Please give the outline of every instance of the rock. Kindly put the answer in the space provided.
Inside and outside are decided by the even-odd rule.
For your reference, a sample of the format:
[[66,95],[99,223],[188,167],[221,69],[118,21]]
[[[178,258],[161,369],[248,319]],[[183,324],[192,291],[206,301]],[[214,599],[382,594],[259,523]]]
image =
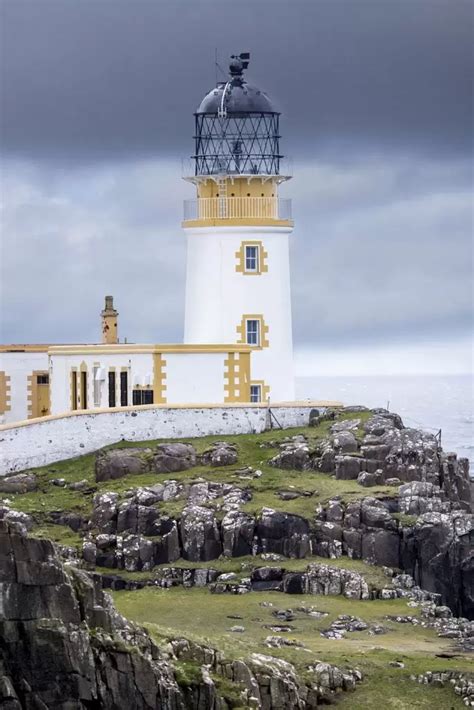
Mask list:
[[36,490],[38,485],[36,475],[32,473],[22,473],[5,477],[0,477],[0,492],[10,494],[31,492]]
[[257,521],[256,532],[258,553],[276,553],[292,558],[302,558],[310,553],[309,525],[307,520],[299,516],[278,512],[268,508],[263,508]]
[[339,454],[343,454],[348,453],[357,452],[358,448],[358,444],[356,439],[354,435],[351,431],[340,431],[332,435],[331,439],[331,443],[334,450]]
[[448,513],[451,509],[451,504],[445,500],[445,497],[439,486],[426,481],[414,481],[400,486],[399,491],[399,502],[400,512],[411,515],[420,515],[429,512],[441,512]]
[[197,460],[196,450],[191,444],[177,443],[167,443],[158,445],[154,454],[152,466],[154,471],[158,473],[162,473],[177,472],[189,469],[196,466]]
[[82,480],[75,482],[70,483],[67,487],[71,490],[78,490],[80,491],[88,489],[90,486],[90,482],[86,479],[82,479]]
[[231,632],[237,633],[241,633],[245,632],[245,627],[237,625],[233,626],[228,630]]
[[140,474],[150,470],[150,464],[151,450],[141,448],[123,448],[100,451],[97,453],[95,463],[95,478],[97,482],[120,478],[130,474]]
[[237,463],[238,457],[237,448],[235,445],[224,442],[216,442],[199,457],[200,461],[202,465],[210,465],[211,467],[215,467],[231,465]]
[[219,531],[215,517],[214,512],[210,509],[199,506],[190,506],[184,509],[181,519],[180,526],[182,545],[182,552],[184,559],[192,561],[205,561],[215,559],[222,553],[222,546]]
[[93,501],[93,511],[91,519],[91,523],[93,527],[98,529],[101,533],[115,533],[117,524],[118,502],[119,498],[118,493],[106,492],[95,495]]
[[474,515],[460,511],[454,511],[450,513],[427,513],[419,517],[415,525],[402,530],[401,547],[403,566],[414,578],[417,584],[422,588],[441,595],[442,603],[448,606],[457,615],[474,619]]
[[364,487],[371,487],[376,485],[380,485],[381,481],[381,474],[380,470],[373,473],[369,473],[365,471],[360,472],[357,478],[357,483]]
[[7,509],[9,508],[0,509],[0,519],[5,521],[7,523],[16,531],[22,535],[25,535],[27,531],[31,530],[34,526],[34,522],[32,517],[23,512]]
[[388,478],[384,481],[384,485],[389,486],[397,487],[401,485],[401,483],[402,483],[400,479],[396,477],[391,477],[393,478]]
[[311,459],[308,445],[304,441],[300,442],[296,441],[283,445],[279,454],[278,454],[269,461],[269,465],[279,468],[293,470],[305,470],[310,467]]
[[237,510],[230,510],[224,517],[221,524],[223,549],[223,555],[230,557],[238,557],[252,554],[252,549],[255,527],[254,517]]
[[336,479],[341,480],[356,480],[361,470],[361,461],[358,457],[337,455],[335,457],[335,465]]
[[66,479],[62,478],[53,478],[55,479],[51,479],[50,482],[51,484],[60,487],[65,487],[66,483]]
[[405,664],[403,662],[397,661],[391,661],[387,664],[391,667],[398,668],[402,669],[405,668]]
[[361,423],[361,419],[347,419],[345,420],[339,421],[330,426],[330,430],[333,435],[338,433],[352,431],[358,428]]

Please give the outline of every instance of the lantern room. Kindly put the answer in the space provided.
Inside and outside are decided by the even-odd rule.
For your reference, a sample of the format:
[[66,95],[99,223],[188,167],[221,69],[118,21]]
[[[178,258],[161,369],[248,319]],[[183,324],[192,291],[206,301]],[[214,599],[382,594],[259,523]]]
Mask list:
[[280,115],[266,93],[247,81],[244,73],[249,63],[249,53],[231,56],[228,81],[221,81],[205,96],[195,114],[195,148],[190,169],[185,179],[197,185],[197,199],[185,201],[184,226],[235,224],[289,224],[291,220],[291,202],[278,197],[278,185],[291,176],[282,173],[283,157],[280,151],[280,135],[279,131]]

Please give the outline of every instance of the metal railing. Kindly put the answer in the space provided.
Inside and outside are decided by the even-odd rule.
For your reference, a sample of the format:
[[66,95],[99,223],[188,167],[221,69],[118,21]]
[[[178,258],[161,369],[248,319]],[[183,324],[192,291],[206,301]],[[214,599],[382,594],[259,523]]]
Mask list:
[[216,197],[214,198],[207,198],[189,199],[184,201],[184,221],[203,220],[238,219],[259,219],[292,220],[291,199],[271,197]]

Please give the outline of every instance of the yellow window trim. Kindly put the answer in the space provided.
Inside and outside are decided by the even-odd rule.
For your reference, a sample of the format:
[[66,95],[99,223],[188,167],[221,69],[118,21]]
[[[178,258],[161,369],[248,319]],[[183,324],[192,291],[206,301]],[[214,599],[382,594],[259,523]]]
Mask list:
[[264,380],[251,380],[250,383],[249,390],[251,386],[260,386],[261,388],[261,401],[262,403],[267,402],[270,395],[270,389],[269,385],[266,385]]
[[[245,275],[261,275],[268,272],[268,266],[267,262],[268,254],[266,250],[264,249],[262,241],[243,241],[239,249],[235,254],[237,261],[235,269],[237,273],[241,273]],[[254,271],[246,270],[246,247],[251,246],[258,248],[258,269]]]
[[[253,350],[261,350],[264,348],[269,347],[269,342],[268,338],[269,328],[265,323],[264,318],[262,314],[243,314],[241,322],[236,328],[237,333],[239,337],[238,343],[243,343]],[[246,322],[249,320],[256,320],[260,322],[259,333],[259,339],[260,341],[258,345],[249,345],[246,341],[247,334],[246,329]]]

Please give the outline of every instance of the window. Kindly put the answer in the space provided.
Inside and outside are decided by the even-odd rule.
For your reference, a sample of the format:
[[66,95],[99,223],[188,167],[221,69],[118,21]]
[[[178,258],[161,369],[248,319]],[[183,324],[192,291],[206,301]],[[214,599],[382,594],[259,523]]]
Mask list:
[[93,395],[94,407],[100,407],[101,399],[101,382],[98,378],[99,366],[93,366]]
[[120,402],[121,406],[128,406],[128,372],[123,370],[120,374]]
[[41,374],[43,375],[37,375],[37,384],[40,385],[49,385],[49,375],[45,374]]
[[133,405],[153,404],[153,390],[135,389],[133,391]]
[[116,407],[116,375],[115,371],[109,371],[108,376],[108,387],[109,407]]
[[251,319],[253,320],[246,320],[246,343],[249,345],[259,346],[260,342],[260,321]]
[[259,272],[259,247],[255,245],[247,245],[245,248],[245,270],[248,272]]
[[250,402],[253,403],[257,403],[262,401],[262,395],[261,397],[262,390],[262,386],[260,385],[251,385],[250,388]]
[[81,409],[87,409],[88,402],[87,395],[87,384],[88,386],[87,377],[87,371],[81,371],[80,373],[81,383],[80,387],[81,405]]
[[71,379],[72,401],[72,409],[77,411],[78,407],[78,397],[77,376],[77,372],[75,371],[71,371]]

